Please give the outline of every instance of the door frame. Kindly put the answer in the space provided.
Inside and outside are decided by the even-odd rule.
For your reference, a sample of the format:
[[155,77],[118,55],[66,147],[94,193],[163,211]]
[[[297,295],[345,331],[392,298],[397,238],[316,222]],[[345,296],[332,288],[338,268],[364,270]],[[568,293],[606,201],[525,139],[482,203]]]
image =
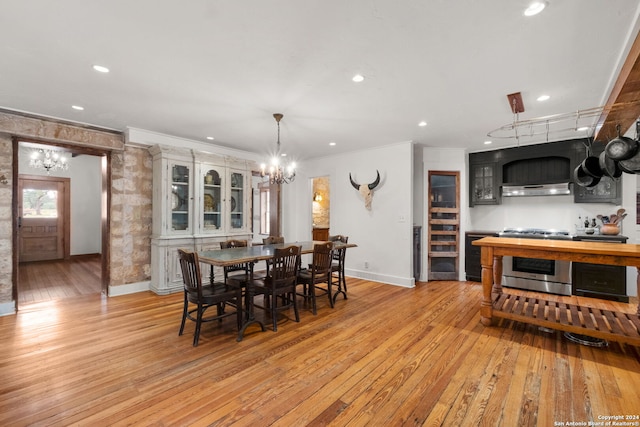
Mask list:
[[102,185],[101,222],[102,244],[101,293],[107,296],[110,279],[110,225],[112,168],[112,152],[107,149],[102,149],[47,140],[42,140],[12,136],[12,143],[12,243],[13,247],[12,254],[12,298],[15,304],[16,312],[19,308],[18,303],[19,268],[18,239],[18,205],[19,151],[21,143],[30,143],[63,148],[74,154],[94,155],[102,158],[101,167]]
[[[16,200],[18,203],[18,214],[20,214],[19,203],[21,196],[20,192],[22,188],[21,183],[24,180],[29,180],[44,181],[62,183],[64,188],[64,198],[62,202],[63,205],[64,215],[62,222],[64,234],[63,235],[63,260],[70,260],[70,178],[64,177],[37,175],[19,174],[18,177],[18,189],[16,193]],[[18,253],[18,261],[20,258],[20,246],[15,246]],[[18,239],[18,245],[20,241],[19,237],[20,229],[20,218],[19,216]]]

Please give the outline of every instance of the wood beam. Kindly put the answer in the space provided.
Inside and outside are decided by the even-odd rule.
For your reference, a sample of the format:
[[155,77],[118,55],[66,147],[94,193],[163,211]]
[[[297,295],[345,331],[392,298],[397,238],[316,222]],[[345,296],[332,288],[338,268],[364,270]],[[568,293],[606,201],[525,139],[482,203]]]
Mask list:
[[640,32],[636,38],[621,69],[617,80],[609,96],[603,112],[598,120],[595,137],[595,141],[606,142],[617,136],[617,126],[620,125],[621,133],[624,134],[636,121],[640,116]]

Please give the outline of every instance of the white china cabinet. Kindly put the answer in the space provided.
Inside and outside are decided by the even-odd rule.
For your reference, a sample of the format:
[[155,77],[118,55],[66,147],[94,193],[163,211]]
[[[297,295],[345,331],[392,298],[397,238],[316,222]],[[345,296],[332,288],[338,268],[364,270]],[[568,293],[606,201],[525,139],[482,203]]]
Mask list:
[[[252,162],[245,160],[198,151],[157,145],[148,149],[153,157],[153,215],[151,251],[151,290],[159,294],[181,291],[183,287],[177,252],[178,247],[198,251],[210,249],[219,249],[219,242],[229,239],[251,239],[251,170]],[[203,280],[208,277],[210,271],[203,269]]]

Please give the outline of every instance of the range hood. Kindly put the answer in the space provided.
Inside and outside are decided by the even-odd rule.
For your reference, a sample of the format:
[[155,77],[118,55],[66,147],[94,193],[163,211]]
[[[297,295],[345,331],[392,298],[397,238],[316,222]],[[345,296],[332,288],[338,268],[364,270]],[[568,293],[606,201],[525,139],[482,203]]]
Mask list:
[[510,185],[506,185],[502,186],[502,197],[542,196],[555,195],[567,195],[572,194],[572,188],[569,182],[563,183],[546,184],[532,185],[522,185],[518,186]]

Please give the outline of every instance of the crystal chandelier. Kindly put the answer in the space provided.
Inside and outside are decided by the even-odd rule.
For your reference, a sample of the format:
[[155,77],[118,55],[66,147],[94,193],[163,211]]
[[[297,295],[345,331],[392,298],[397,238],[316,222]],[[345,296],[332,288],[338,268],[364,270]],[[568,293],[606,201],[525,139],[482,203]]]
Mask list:
[[67,159],[58,151],[46,149],[37,149],[32,152],[30,159],[29,166],[38,169],[46,170],[47,174],[49,175],[51,171],[64,171],[68,170],[68,166]]
[[277,144],[277,149],[275,154],[271,160],[268,169],[265,163],[261,164],[261,177],[269,176],[269,180],[270,184],[287,184],[294,181],[295,177],[295,163],[282,164],[280,159],[286,156],[286,154],[281,154],[280,149],[280,121],[283,117],[284,114],[276,113],[272,115],[276,120],[278,129]]

